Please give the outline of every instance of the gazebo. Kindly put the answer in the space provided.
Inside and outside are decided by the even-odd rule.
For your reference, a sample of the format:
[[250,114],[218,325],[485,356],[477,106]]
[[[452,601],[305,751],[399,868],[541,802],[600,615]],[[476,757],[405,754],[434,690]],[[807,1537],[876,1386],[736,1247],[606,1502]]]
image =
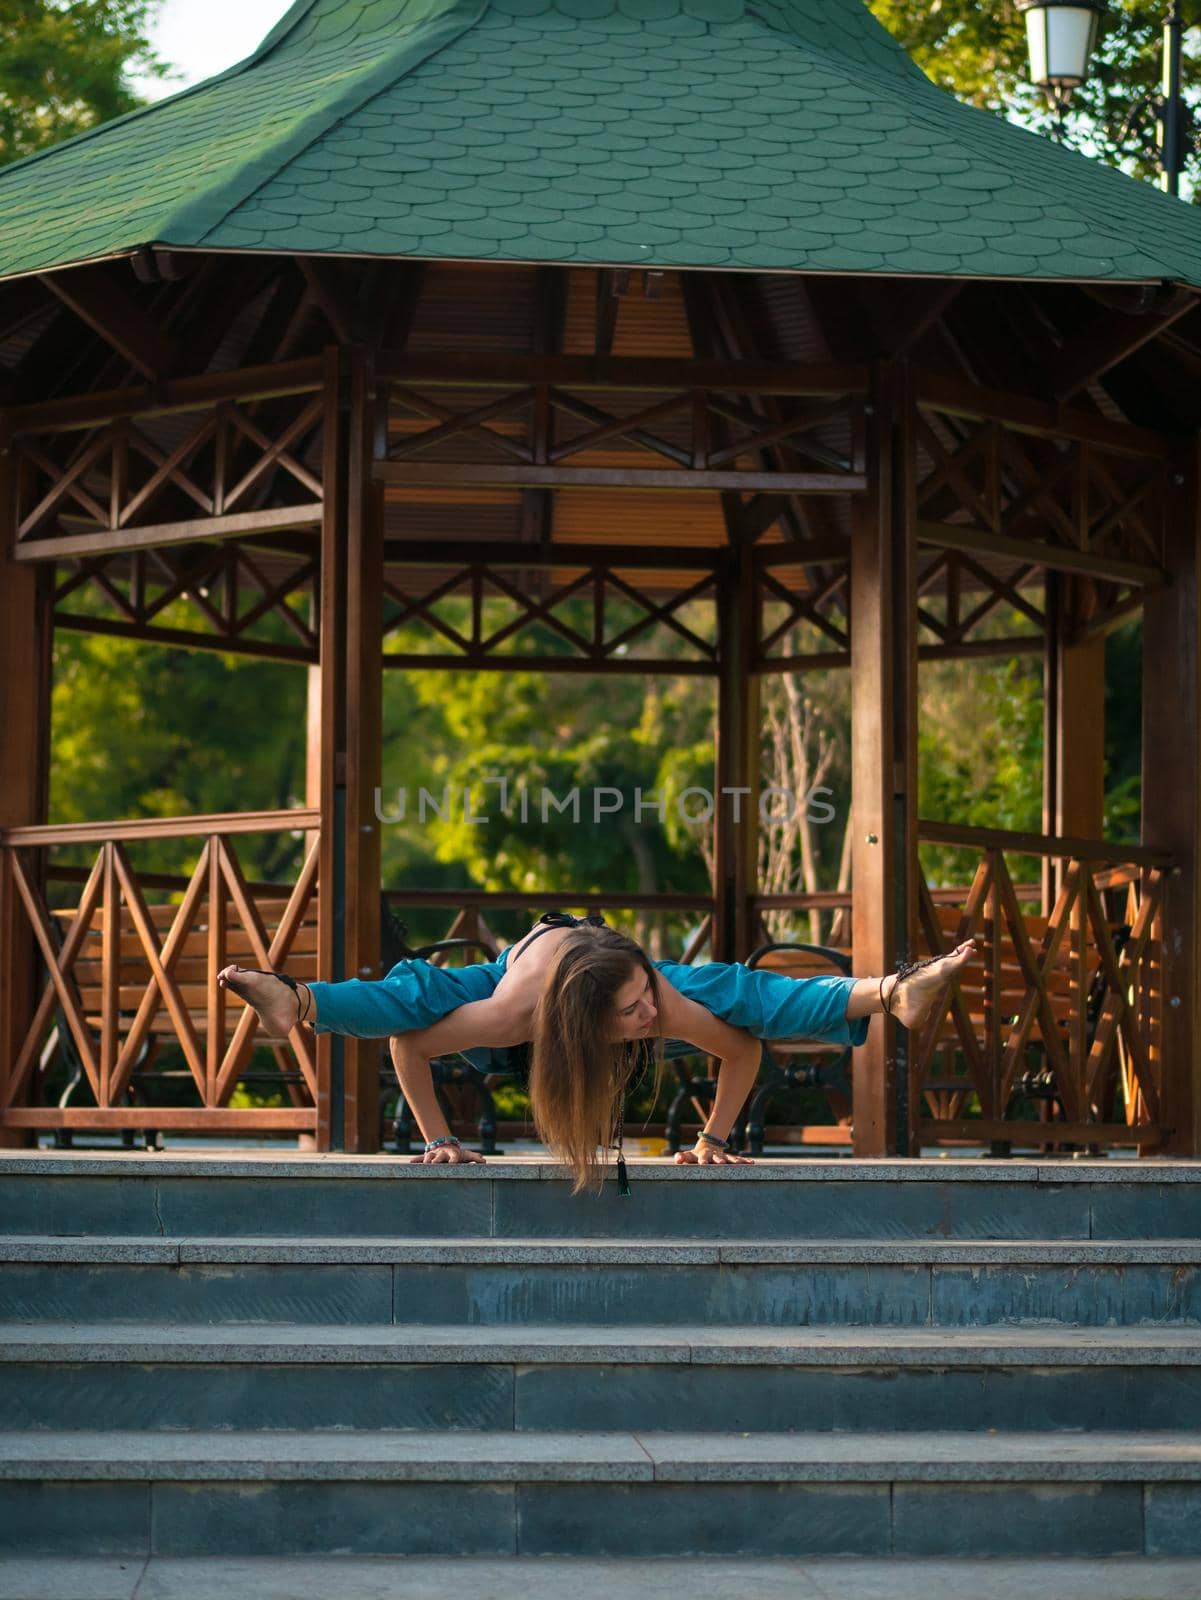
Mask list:
[[[1196,1042],[1198,878],[1197,429],[1201,419],[1201,215],[1159,192],[953,100],[932,86],[858,0],[299,0],[251,58],[217,78],[4,169],[0,187],[0,1144],[71,1126],[310,1132],[322,1150],[378,1147],[378,1046],[292,1035],[298,1077],[285,1109],[232,1109],[228,1101],[254,1045],[251,1018],[215,987],[217,965],[236,947],[266,967],[305,950],[324,978],[379,972],[381,671],[394,666],[696,673],[717,683],[717,784],[749,805],[717,808],[715,880],[703,921],[714,956],[745,957],[769,903],[755,882],[759,682],[770,673],[845,666],[852,681],[853,965],[867,975],[974,930],[986,939],[980,977],[920,1039],[879,1027],[854,1063],[855,1154],[905,1153],[941,1139],[1037,1140],[1040,1129],[1007,1114],[1015,1075],[1037,1042],[1063,1113],[1057,1140],[1201,1154],[1201,1053]],[[309,796],[302,811],[47,824],[50,657],[55,627],[287,660],[310,670]],[[917,678],[920,662],[1040,652],[1046,683],[1044,816],[1037,836],[922,824],[916,805]],[[1142,842],[1128,847],[1102,838],[1105,634],[1140,608],[1144,617]],[[151,1033],[177,1038],[195,1082],[195,1106],[163,1111],[128,1104],[129,1077]],[[293,883],[249,883],[237,859],[240,834],[300,828],[311,846]],[[981,867],[950,918],[920,872],[922,838],[975,849]],[[42,1105],[40,1062],[55,1029],[76,1051],[95,1105]],[[155,834],[195,840],[196,871],[179,883],[141,881],[126,847]],[[1022,909],[1005,856],[1044,861],[1037,916]],[[419,656],[389,647],[397,626],[418,621],[431,635]],[[556,606],[588,596],[592,630],[567,629]],[[437,608],[442,596],[469,597],[470,627],[450,627]],[[521,628],[555,627],[568,653],[526,647]],[[824,643],[801,657],[783,644],[802,620]],[[667,661],[647,640],[663,624],[688,646]],[[487,906],[482,893],[447,908],[461,931]],[[84,844],[91,868],[56,866],[56,851]],[[607,614],[618,600],[645,620],[615,631]],[[165,608],[187,601],[195,626],[163,623]],[[68,916],[48,896],[67,882],[79,891]],[[958,1079],[935,1073],[950,1050]]]

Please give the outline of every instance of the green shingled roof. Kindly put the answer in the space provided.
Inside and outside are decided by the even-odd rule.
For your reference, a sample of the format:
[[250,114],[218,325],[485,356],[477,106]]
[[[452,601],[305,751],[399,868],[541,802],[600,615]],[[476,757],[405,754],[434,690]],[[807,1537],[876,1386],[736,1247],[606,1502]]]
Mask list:
[[1032,278],[1201,281],[1201,211],[956,101],[933,87],[858,0],[300,0],[250,59],[220,77],[0,171],[0,277],[128,252],[147,244],[251,251]]

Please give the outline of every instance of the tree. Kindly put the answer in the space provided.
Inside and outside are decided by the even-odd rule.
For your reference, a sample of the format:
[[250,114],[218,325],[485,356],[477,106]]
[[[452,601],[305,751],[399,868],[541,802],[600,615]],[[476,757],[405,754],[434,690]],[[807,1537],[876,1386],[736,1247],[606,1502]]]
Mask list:
[[[966,101],[1045,133],[1054,129],[1055,117],[1043,95],[1029,84],[1025,24],[1014,0],[868,0],[873,13],[899,39],[932,81]],[[1110,0],[1087,82],[1074,92],[1064,135],[1077,147],[1146,179],[1157,175],[1154,117],[1144,104],[1158,94],[1162,69],[1162,28],[1170,0]],[[1185,36],[1185,54],[1195,56],[1197,33]]]
[[0,0],[0,164],[5,164],[136,108],[141,102],[128,83],[129,73],[162,78],[170,70],[154,53],[147,34],[162,0]]
[[[693,784],[712,791],[714,694],[692,678],[558,675],[516,670],[501,676],[494,672],[388,673],[385,683],[384,825],[382,862],[385,887],[478,887],[489,891],[606,893],[709,892],[708,830],[681,820],[676,801]],[[656,954],[676,954],[688,919],[631,914],[624,925]],[[525,914],[502,917],[496,932],[519,933]],[[538,630],[538,648],[551,649],[550,630]],[[440,931],[413,916],[422,936]],[[400,641],[415,647],[415,630]]]
[[[305,684],[303,671],[293,666],[210,651],[186,651],[137,641],[61,630],[55,636],[50,815],[53,823],[278,808],[303,803],[305,763]],[[237,851],[250,876],[284,878],[300,859],[301,842],[286,833],[240,839]],[[195,839],[143,841],[130,850],[140,871],[189,872],[198,848]],[[95,847],[58,852],[55,859],[90,865]],[[163,613],[167,621],[187,622],[186,605]]]

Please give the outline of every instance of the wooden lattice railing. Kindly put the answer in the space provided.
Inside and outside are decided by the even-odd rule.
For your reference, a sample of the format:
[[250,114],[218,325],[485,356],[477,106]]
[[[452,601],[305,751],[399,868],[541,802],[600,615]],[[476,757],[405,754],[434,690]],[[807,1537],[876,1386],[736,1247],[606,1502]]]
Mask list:
[[[6,909],[5,925],[31,928],[42,963],[34,1005],[21,1013],[16,940],[0,956],[0,1002],[10,1013],[0,1019],[0,1038],[14,1042],[0,1054],[0,1127],[165,1128],[214,1132],[314,1130],[318,1083],[313,1037],[298,1028],[280,1039],[264,1039],[257,1017],[218,986],[215,975],[229,960],[268,969],[285,966],[300,978],[317,976],[317,875],[320,814],[313,809],[12,829],[0,839],[0,906]],[[235,841],[239,836],[304,832],[304,862],[291,885],[253,883],[244,876]],[[271,1046],[290,1105],[279,1107],[230,1107],[230,1099],[259,1044]],[[143,841],[169,839],[195,841],[194,867],[183,877],[135,871],[129,848]],[[146,1104],[159,1055],[177,1044],[183,1068],[160,1073],[186,1082],[186,1103]],[[92,865],[82,870],[55,865],[55,852],[78,846],[97,847]],[[42,1103],[65,1065],[75,1082],[56,1105]],[[55,904],[70,883],[82,883],[72,905]]]
[[[921,954],[945,951],[972,935],[980,942],[981,951],[949,991],[945,1004],[910,1041],[910,1080],[923,1143],[966,1140],[1015,1144],[1158,1145],[1171,1129],[1171,1108],[1166,1105],[1161,1033],[1164,880],[1172,864],[1154,851],[1105,844],[922,823],[923,842],[972,848],[980,857],[973,879],[956,906],[937,904],[923,875],[918,883]],[[1051,858],[1058,887],[1046,916],[1022,909],[1006,856]]]

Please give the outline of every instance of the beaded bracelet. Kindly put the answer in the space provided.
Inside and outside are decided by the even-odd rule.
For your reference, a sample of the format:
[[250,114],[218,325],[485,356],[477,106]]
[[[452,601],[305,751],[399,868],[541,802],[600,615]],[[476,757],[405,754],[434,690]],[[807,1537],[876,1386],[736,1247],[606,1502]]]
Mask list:
[[425,1149],[426,1153],[445,1145],[454,1145],[461,1148],[461,1142],[456,1136],[448,1135],[431,1140],[427,1140],[425,1144]]
[[698,1135],[698,1139],[719,1147],[727,1151],[729,1147],[729,1140],[720,1138],[707,1132],[701,1131]]

